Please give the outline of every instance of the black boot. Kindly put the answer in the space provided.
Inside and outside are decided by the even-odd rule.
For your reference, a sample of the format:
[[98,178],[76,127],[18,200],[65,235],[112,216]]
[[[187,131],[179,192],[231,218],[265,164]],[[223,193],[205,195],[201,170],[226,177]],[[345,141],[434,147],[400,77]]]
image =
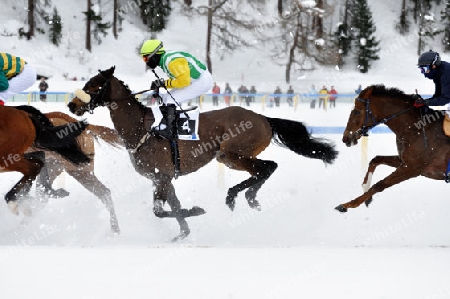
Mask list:
[[176,136],[175,132],[176,128],[175,126],[176,112],[176,106],[172,104],[168,104],[170,105],[164,105],[160,107],[160,109],[163,115],[163,120],[162,118],[161,124],[163,124],[167,127],[161,130],[157,130],[158,135],[162,137],[170,140],[174,140]]

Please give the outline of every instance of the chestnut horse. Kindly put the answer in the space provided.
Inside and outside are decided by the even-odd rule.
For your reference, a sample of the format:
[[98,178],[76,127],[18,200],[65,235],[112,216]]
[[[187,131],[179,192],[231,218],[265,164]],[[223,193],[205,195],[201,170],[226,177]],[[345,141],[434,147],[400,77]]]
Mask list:
[[[119,226],[112,199],[110,190],[97,178],[94,172],[94,163],[95,151],[94,140],[100,138],[108,144],[114,147],[123,146],[123,143],[115,130],[102,126],[89,124],[84,132],[83,132],[76,138],[82,151],[90,158],[90,162],[77,166],[62,158],[61,156],[50,151],[45,151],[45,166],[48,176],[39,176],[36,182],[38,191],[44,196],[48,195],[52,196],[53,190],[49,189],[52,185],[55,179],[64,171],[76,180],[89,191],[101,200],[106,207],[110,214],[111,231],[116,234],[120,233]],[[63,125],[72,122],[78,121],[67,114],[60,112],[51,112],[45,114],[55,126]],[[70,194],[63,189],[58,189],[56,197],[63,197]]]
[[[33,182],[41,171],[44,165],[45,154],[42,149],[56,152],[73,163],[78,164],[89,162],[90,159],[81,151],[75,138],[84,130],[87,125],[84,121],[69,124],[61,126],[53,126],[47,118],[38,110],[30,106],[20,106],[16,107],[4,106],[0,106],[0,172],[21,172],[23,176],[4,197],[8,206],[14,214],[19,214],[19,207],[17,201],[18,197],[28,194]],[[40,150],[26,153],[26,151],[33,145]]]
[[[299,122],[282,119],[270,118],[239,107],[230,107],[223,109],[201,113],[199,119],[199,141],[178,140],[181,175],[186,175],[196,171],[215,159],[232,169],[246,171],[251,177],[230,188],[226,198],[226,203],[233,211],[238,193],[246,189],[245,196],[250,207],[258,209],[260,207],[256,197],[257,192],[278,166],[275,162],[255,158],[269,145],[272,140],[300,155],[321,160],[326,163],[332,163],[338,155],[334,145],[327,140],[312,138],[304,125]],[[172,160],[170,141],[148,133],[144,125],[144,120],[154,121],[152,110],[139,103],[125,84],[113,76],[114,66],[91,78],[68,105],[71,112],[81,116],[87,111],[91,112],[98,106],[108,106],[113,124],[124,142],[136,171],[143,176],[152,180],[155,186],[154,195],[154,212],[157,217],[175,217],[180,225],[180,233],[174,240],[186,237],[190,231],[185,218],[206,213],[202,208],[182,209],[171,180],[175,177],[175,169]],[[167,201],[172,211],[163,210],[163,204]]]
[[[408,95],[395,88],[387,88],[382,85],[374,85],[368,87],[360,93],[356,99],[354,108],[351,112],[342,140],[348,146],[355,145],[360,137],[366,135],[369,130],[380,124],[384,124],[391,129],[396,136],[396,140],[398,155],[390,156],[376,156],[370,161],[368,169],[363,181],[364,194],[346,203],[338,205],[336,209],[341,212],[346,212],[348,208],[355,208],[364,202],[368,205],[371,201],[373,195],[399,183],[418,176],[423,176],[437,180],[444,180],[447,164],[450,158],[450,139],[444,135],[442,127],[443,113],[429,109],[428,113],[424,114],[423,109],[418,109],[413,106],[414,102],[412,95]],[[392,173],[372,186],[370,186],[373,173],[378,165],[386,165],[396,168]]]

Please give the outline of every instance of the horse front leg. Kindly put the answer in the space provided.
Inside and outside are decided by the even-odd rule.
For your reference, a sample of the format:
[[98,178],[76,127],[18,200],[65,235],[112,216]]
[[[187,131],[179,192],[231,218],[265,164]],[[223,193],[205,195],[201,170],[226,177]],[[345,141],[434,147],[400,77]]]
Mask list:
[[[190,234],[190,230],[185,218],[194,216],[198,216],[204,214],[205,212],[202,208],[194,206],[194,207],[188,210],[188,209],[181,208],[181,204],[178,198],[177,198],[173,184],[171,182],[172,177],[164,177],[154,181],[156,186],[154,194],[154,213],[157,217],[162,218],[175,218],[180,226],[180,234],[172,239],[172,242],[175,242],[185,238]],[[164,204],[166,200],[172,211],[167,211],[163,209]]]
[[[396,168],[400,167],[401,163],[399,156],[376,156],[370,161],[369,166],[367,172],[364,178],[362,186],[363,190],[363,192],[367,192],[369,189],[371,185],[372,177],[375,170],[379,165],[385,165],[390,166]],[[365,201],[366,206],[369,206],[373,199],[371,197]]]
[[67,172],[89,191],[100,199],[103,204],[105,204],[106,208],[110,215],[110,226],[112,234],[120,234],[120,230],[117,216],[115,211],[114,204],[112,198],[110,189],[105,186],[95,175],[89,168],[84,169],[74,170],[66,170]]
[[409,179],[420,175],[421,171],[417,169],[413,169],[412,167],[408,167],[408,165],[403,165],[398,168],[392,173],[388,176],[375,184],[370,188],[362,195],[358,197],[353,200],[343,204],[338,205],[335,209],[342,213],[347,212],[348,208],[356,208],[364,202],[371,198],[374,194],[382,191],[387,188]]

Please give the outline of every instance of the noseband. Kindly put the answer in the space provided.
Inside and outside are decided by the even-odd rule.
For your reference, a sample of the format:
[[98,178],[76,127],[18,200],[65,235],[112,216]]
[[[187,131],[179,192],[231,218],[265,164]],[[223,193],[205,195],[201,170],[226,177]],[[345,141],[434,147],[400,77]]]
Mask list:
[[[373,128],[379,125],[380,124],[384,124],[390,120],[397,117],[406,112],[412,109],[413,107],[408,108],[404,110],[389,117],[381,119],[382,120],[377,121],[372,113],[371,109],[370,108],[370,98],[365,99],[357,97],[356,100],[365,104],[365,118],[362,127],[355,132],[357,135],[364,136],[368,136],[368,132]],[[368,125],[369,121],[371,121],[372,125]]]

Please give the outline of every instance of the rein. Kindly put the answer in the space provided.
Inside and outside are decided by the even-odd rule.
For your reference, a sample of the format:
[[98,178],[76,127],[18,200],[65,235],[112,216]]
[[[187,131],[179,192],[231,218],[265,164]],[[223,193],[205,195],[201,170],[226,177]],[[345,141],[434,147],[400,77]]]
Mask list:
[[[373,115],[371,110],[370,109],[370,99],[368,98],[369,99],[356,98],[356,100],[365,104],[365,111],[366,113],[364,122],[361,128],[356,131],[356,133],[362,136],[368,136],[368,132],[373,128],[379,125],[380,124],[384,124],[390,120],[399,116],[412,109],[413,107],[408,108],[397,113],[389,117],[381,119],[382,120],[377,121]],[[369,116],[372,123],[373,124],[369,126],[367,125],[369,121]]]

